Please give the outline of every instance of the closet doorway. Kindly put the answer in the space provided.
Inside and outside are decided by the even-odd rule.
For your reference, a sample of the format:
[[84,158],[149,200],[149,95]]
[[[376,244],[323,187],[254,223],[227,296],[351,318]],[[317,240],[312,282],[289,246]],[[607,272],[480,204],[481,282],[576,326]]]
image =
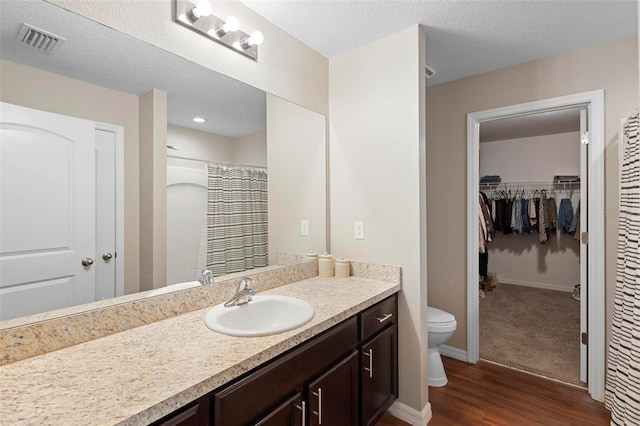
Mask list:
[[[574,211],[579,198],[582,212],[578,237],[581,241],[572,241],[568,235],[552,235],[552,242],[541,248],[521,239],[539,238],[537,234],[515,236],[520,239],[516,247],[505,249],[506,239],[501,239],[502,255],[496,256],[496,261],[505,263],[505,256],[521,253],[533,254],[537,263],[532,270],[537,273],[553,269],[545,256],[553,256],[553,252],[562,252],[571,270],[562,271],[565,277],[555,277],[555,285],[573,286],[580,283],[580,329],[589,345],[580,343],[580,333],[575,333],[575,349],[580,349],[581,380],[588,383],[589,392],[594,399],[602,400],[604,395],[604,152],[603,91],[595,91],[468,114],[468,189],[467,227],[468,237],[467,270],[467,318],[468,342],[467,361],[476,363],[480,355],[480,303],[478,277],[480,263],[478,254],[483,243],[478,239],[478,219],[482,209],[478,202],[478,188],[486,189],[492,185],[480,186],[480,140],[483,130],[490,131],[494,124],[516,117],[526,117],[530,120],[542,119],[545,115],[578,114],[582,110],[579,133],[573,129],[577,146],[570,151],[577,157],[564,170],[555,164],[553,175],[542,179],[536,172],[536,162],[541,173],[545,159],[556,154],[552,146],[540,149],[537,156],[535,146],[532,153],[527,154],[527,147],[522,144],[521,166],[515,162],[503,168],[506,178],[514,183],[504,182],[501,189],[512,192],[510,199],[518,192],[532,198],[535,191],[537,195],[556,195],[558,207],[562,199],[573,195],[572,205]],[[559,181],[568,175],[576,175],[579,167],[580,185],[569,181],[554,185],[554,178]],[[506,268],[506,278],[514,282],[513,270]],[[522,280],[513,284],[530,284],[537,280],[533,279],[529,282]],[[568,292],[567,301],[576,303]],[[566,305],[568,309],[577,309],[576,305]],[[491,255],[488,266],[491,272]]]

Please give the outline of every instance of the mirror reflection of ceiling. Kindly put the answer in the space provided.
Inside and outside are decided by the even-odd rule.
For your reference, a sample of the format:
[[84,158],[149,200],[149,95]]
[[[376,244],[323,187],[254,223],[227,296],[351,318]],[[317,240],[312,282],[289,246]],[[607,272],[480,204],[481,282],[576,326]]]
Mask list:
[[580,107],[574,108],[541,112],[485,122],[480,124],[480,143],[487,142],[541,136],[580,131]]
[[[173,54],[41,0],[0,0],[0,56],[4,59],[127,93],[140,95],[154,88],[167,91],[168,107],[168,120],[170,124],[235,138],[266,130],[266,96],[265,92],[213,71]],[[66,39],[65,43],[55,52],[49,56],[19,42],[18,35],[23,22]],[[194,116],[205,117],[207,121],[201,124],[192,122]]]
[[334,1],[320,0],[293,1],[288,0],[240,0],[246,5],[271,22],[326,57],[332,58],[390,35],[417,23],[426,29],[426,63],[437,71],[427,82],[429,86],[514,65],[567,51],[637,34],[637,0],[534,1],[499,0],[495,1],[412,0],[394,1],[385,0],[375,1],[349,0]]

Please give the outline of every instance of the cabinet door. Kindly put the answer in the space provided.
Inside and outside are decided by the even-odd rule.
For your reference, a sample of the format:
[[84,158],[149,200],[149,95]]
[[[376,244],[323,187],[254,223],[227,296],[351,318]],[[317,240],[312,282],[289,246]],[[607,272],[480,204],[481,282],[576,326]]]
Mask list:
[[397,325],[394,324],[362,347],[361,353],[362,363],[361,379],[362,399],[362,425],[374,425],[394,401],[397,395]]
[[209,395],[205,395],[194,402],[182,408],[160,420],[152,424],[152,426],[207,426],[210,424],[209,419],[210,414],[209,409],[210,405],[209,403],[211,396]]
[[288,399],[283,403],[277,407],[270,413],[262,419],[257,422],[254,426],[302,426],[306,424],[304,419],[306,416],[306,402],[302,400],[302,395],[299,393]]
[[358,399],[359,395],[358,382],[358,351],[354,352],[308,386],[309,414],[309,426],[350,426],[358,424]]

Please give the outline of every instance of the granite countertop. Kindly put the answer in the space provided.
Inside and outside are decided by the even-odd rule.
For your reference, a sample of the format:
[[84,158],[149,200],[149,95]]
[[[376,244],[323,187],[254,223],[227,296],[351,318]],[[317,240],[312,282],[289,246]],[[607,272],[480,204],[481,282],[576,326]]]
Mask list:
[[313,305],[316,314],[311,322],[297,329],[273,336],[257,337],[232,337],[212,332],[204,325],[204,316],[208,308],[195,311],[0,367],[0,425],[138,425],[150,423],[217,388],[246,372],[400,290],[398,283],[351,276],[347,278],[311,278],[260,293],[285,295],[301,298]]

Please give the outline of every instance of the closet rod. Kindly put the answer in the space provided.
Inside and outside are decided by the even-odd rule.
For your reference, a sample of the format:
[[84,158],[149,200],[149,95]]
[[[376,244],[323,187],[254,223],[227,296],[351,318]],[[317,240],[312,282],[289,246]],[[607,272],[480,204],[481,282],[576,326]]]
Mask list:
[[248,165],[228,162],[214,161],[195,158],[182,156],[172,155],[167,155],[167,158],[178,159],[183,160],[196,161],[214,165],[229,166],[234,166],[238,167],[251,168],[263,170],[267,170],[267,167],[262,166]]

